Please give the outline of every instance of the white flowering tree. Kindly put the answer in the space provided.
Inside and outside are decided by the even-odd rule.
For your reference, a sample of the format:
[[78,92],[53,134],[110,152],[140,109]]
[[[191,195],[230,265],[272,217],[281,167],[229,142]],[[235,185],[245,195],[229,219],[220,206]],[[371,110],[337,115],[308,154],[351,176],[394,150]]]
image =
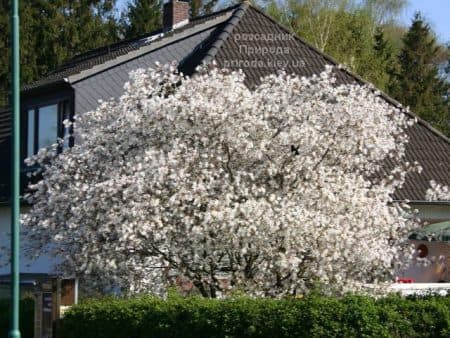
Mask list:
[[430,187],[426,192],[426,199],[429,201],[450,201],[450,191],[449,187],[438,183],[433,180],[431,181],[430,182]]
[[202,295],[212,297],[239,290],[252,295],[277,296],[306,292],[319,282],[329,293],[360,289],[363,284],[391,281],[411,249],[406,245],[407,233],[414,225],[404,206],[393,203],[391,194],[404,180],[408,164],[404,164],[381,176],[383,162],[401,163],[407,139],[405,128],[414,121],[387,103],[369,88],[356,85],[335,86],[331,68],[312,78],[300,78],[283,74],[266,77],[255,90],[250,90],[243,84],[244,74],[211,68],[188,79],[176,73],[174,66],[158,67],[154,70],[140,70],[133,73],[119,102],[104,102],[95,110],[80,117],[75,122],[76,145],[48,162],[49,151],[42,151],[28,162],[41,165],[43,179],[33,186],[28,199],[33,209],[22,219],[27,235],[28,254],[38,255],[46,251],[61,258],[60,270],[65,273],[112,281],[129,292],[163,292],[175,276],[189,280]]

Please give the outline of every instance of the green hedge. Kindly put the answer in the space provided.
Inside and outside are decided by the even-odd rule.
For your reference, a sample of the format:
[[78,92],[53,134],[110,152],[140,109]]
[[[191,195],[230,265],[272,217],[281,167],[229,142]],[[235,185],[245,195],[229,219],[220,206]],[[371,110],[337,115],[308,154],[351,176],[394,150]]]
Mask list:
[[[20,301],[20,320],[19,324],[22,338],[33,338],[34,330],[34,300],[31,298],[25,298]],[[9,300],[5,299],[0,299],[0,337],[8,337],[9,326],[10,322],[10,304]]]
[[114,299],[92,300],[73,307],[66,315],[61,325],[63,338],[98,338],[193,337],[197,338],[206,337],[336,337],[450,337],[450,297],[403,298],[396,296],[375,300],[369,297],[357,296],[347,296],[341,299],[312,296],[304,299],[281,300],[240,298],[225,300],[216,300],[197,298],[170,298],[166,301],[150,297],[135,298],[126,300]]

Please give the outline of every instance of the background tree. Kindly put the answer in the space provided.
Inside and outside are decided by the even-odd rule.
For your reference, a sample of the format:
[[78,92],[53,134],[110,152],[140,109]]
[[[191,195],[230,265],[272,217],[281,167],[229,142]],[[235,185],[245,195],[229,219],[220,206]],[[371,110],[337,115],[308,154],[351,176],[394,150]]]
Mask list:
[[372,72],[368,71],[366,74],[366,79],[372,83],[378,88],[386,92],[388,91],[388,87],[390,80],[390,74],[396,66],[396,56],[394,53],[394,48],[391,44],[385,37],[383,29],[381,27],[377,27],[374,37],[373,50],[373,60],[371,66]]
[[[194,18],[200,15],[203,15],[212,13],[214,9],[218,2],[218,0],[190,0],[191,10],[191,17]],[[224,3],[227,4],[227,2]]]
[[[22,83],[30,83],[76,54],[116,41],[118,37],[118,25],[115,15],[115,0],[79,0],[75,1],[59,0],[53,1],[38,0],[34,1],[20,1],[20,16],[27,19],[21,21],[20,31],[21,37],[21,77]],[[9,23],[10,1],[0,0],[0,94],[0,105],[7,103],[10,85],[9,76],[10,71],[9,62]]]
[[[130,0],[123,13],[119,15],[116,0],[57,0],[53,1],[43,0],[20,1],[20,16],[27,19],[21,21],[20,31],[21,37],[21,83],[29,83],[39,78],[63,63],[63,62],[77,54],[118,41],[121,37],[132,38],[142,34],[148,33],[160,27],[160,0]],[[9,42],[9,24],[10,0],[0,0],[0,108],[7,104],[10,91]],[[211,13],[218,2],[217,0],[191,0],[191,6],[192,16]]]
[[[125,38],[132,38],[147,33],[151,32],[161,27],[162,0],[132,0],[127,3],[126,9],[122,12],[121,23]],[[190,16],[194,18],[200,15],[204,15],[212,13],[219,0],[190,0]],[[229,4],[226,1],[223,5]]]
[[447,59],[445,63],[444,64],[444,71],[446,75],[447,82],[449,82],[450,84],[450,41],[447,46]]
[[403,39],[403,47],[398,57],[399,69],[393,74],[390,86],[390,93],[399,101],[403,104],[408,106],[416,113],[437,128],[450,136],[450,128],[449,123],[450,119],[449,94],[450,86],[439,71],[440,64],[435,63],[439,60],[441,47],[437,45],[434,35],[429,26],[424,20],[420,13],[416,13],[412,23],[407,33]]
[[[27,198],[33,207],[23,220],[28,253],[35,254],[46,252],[61,257],[61,272],[102,280],[111,280],[124,288],[125,292],[164,291],[175,276],[191,280],[202,296],[214,297],[238,289],[252,295],[277,296],[307,292],[317,283],[323,283],[325,291],[330,293],[357,290],[365,284],[391,280],[408,255],[407,233],[414,224],[400,204],[394,203],[390,195],[402,183],[406,169],[403,159],[406,127],[413,121],[363,86],[353,85],[335,87],[331,69],[310,79],[281,75],[268,77],[252,92],[245,86],[243,73],[228,73],[214,68],[190,78],[179,77],[174,66],[133,73],[131,82],[120,100],[103,103],[97,110],[78,117],[75,128],[79,142],[49,163],[47,151],[43,150],[27,163],[39,162],[44,179],[30,188],[35,192]],[[384,178],[370,180],[388,155],[398,166]]]
[[402,14],[403,10],[408,6],[408,0],[362,0],[363,7],[367,8],[371,13],[377,25],[382,25],[393,22],[398,16]]
[[133,38],[143,34],[151,32],[161,27],[161,12],[162,4],[160,0],[135,0],[128,3],[127,8],[122,14],[122,21],[125,38]]
[[323,51],[327,51],[329,44],[333,42],[331,38],[331,32],[336,30],[336,25],[342,24],[338,19],[339,14],[349,8],[351,2],[347,0],[321,0],[317,1],[309,0],[302,0],[298,1],[292,0],[288,0],[284,2],[279,2],[273,1],[268,7],[268,12],[290,28],[296,33],[310,42],[316,47]]
[[[288,0],[283,2],[273,1],[266,6],[267,12],[278,21],[289,27],[296,33],[316,47],[335,58],[339,62],[345,65],[358,74],[372,82],[381,89],[386,90],[386,83],[389,79],[389,74],[386,67],[390,66],[395,61],[393,57],[387,60],[387,54],[394,56],[399,47],[398,37],[396,28],[398,27],[392,18],[405,7],[405,1],[397,2],[378,0],[370,0],[359,2],[344,0],[323,0],[319,1],[307,0],[296,1]],[[385,47],[380,38],[387,41]],[[387,48],[382,52],[380,48]]]
[[[36,24],[35,19],[37,15],[36,9],[23,2],[19,2],[21,15],[26,16],[30,20],[23,20],[20,27],[21,43],[21,77],[22,83],[34,80],[43,71],[44,65],[38,63],[38,50],[35,54],[36,40],[35,34]],[[10,1],[6,0],[1,0],[0,3],[0,107],[6,105],[9,99],[10,91],[10,33],[9,28],[10,20],[9,16],[10,10]]]

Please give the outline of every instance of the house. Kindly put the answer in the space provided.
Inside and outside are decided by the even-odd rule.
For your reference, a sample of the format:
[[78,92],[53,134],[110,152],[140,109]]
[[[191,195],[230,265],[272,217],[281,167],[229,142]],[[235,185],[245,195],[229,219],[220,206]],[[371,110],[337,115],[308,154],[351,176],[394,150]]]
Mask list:
[[450,282],[450,221],[444,222],[434,223],[413,231],[409,237],[410,240],[418,250],[417,251],[413,260],[417,261],[422,258],[426,258],[432,263],[425,266],[418,264],[412,264],[404,274],[416,282]]
[[[123,87],[131,70],[153,66],[156,61],[163,63],[177,61],[182,72],[192,75],[198,65],[215,60],[220,67],[243,70],[247,77],[246,84],[250,87],[257,85],[261,77],[276,72],[280,69],[303,76],[309,76],[320,73],[328,65],[338,65],[335,61],[306,42],[292,34],[261,11],[246,2],[190,21],[188,4],[180,0],[170,0],[164,5],[163,28],[159,30],[132,40],[123,41],[75,56],[70,60],[41,79],[23,87],[21,100],[22,114],[22,158],[35,153],[39,148],[47,146],[70,131],[65,129],[62,123],[64,119],[73,117],[74,113],[81,114],[96,108],[100,99],[118,98],[124,91]],[[412,207],[419,209],[422,220],[436,222],[450,219],[450,202],[428,202],[424,196],[431,180],[450,186],[450,140],[419,118],[418,123],[408,130],[410,138],[405,159],[410,162],[417,161],[423,166],[423,173],[409,175],[404,187],[395,193],[395,200],[408,201]],[[0,231],[8,231],[10,212],[8,200],[9,192],[9,157],[11,116],[8,110],[0,111],[0,155],[3,163],[0,170]],[[32,273],[47,272],[52,261],[44,256],[30,266],[24,266],[28,262],[22,261],[22,272]],[[335,69],[338,83],[365,83],[363,79],[344,69]],[[393,105],[399,104],[384,94],[385,99]],[[7,268],[1,268],[0,275],[8,273]],[[23,166],[23,175],[28,170]],[[23,212],[28,207],[23,204]],[[7,240],[4,234],[2,242]]]

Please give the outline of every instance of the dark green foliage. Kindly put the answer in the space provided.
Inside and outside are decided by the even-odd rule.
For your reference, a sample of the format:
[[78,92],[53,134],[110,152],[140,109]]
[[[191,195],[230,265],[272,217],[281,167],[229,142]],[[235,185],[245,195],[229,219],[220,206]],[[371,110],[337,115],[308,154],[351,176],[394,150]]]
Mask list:
[[91,300],[74,307],[67,313],[62,323],[63,336],[67,338],[78,337],[95,338],[196,337],[271,337],[450,337],[450,297],[404,298],[393,296],[376,300],[370,297],[356,296],[347,296],[341,299],[316,296],[311,296],[304,299],[288,299],[284,300],[240,298],[224,300],[193,298],[170,297],[167,301],[150,297],[133,298],[124,300],[114,299]]
[[[367,0],[355,2],[344,0],[331,1],[299,0],[288,0],[287,7],[279,5],[279,1],[271,1],[266,8],[267,13],[319,49],[335,58],[338,62],[346,65],[353,71],[372,83],[378,88],[385,91],[389,80],[389,71],[396,62],[396,54],[398,50],[392,42],[392,27],[399,28],[398,24],[390,19],[405,6],[405,1],[399,1],[396,6],[393,0]],[[400,40],[400,36],[395,39]]]
[[381,27],[377,27],[374,34],[373,53],[374,54],[373,61],[372,69],[375,70],[371,73],[369,73],[367,79],[374,84],[378,88],[384,91],[387,91],[388,85],[390,79],[389,75],[395,67],[396,63],[393,46],[390,43],[385,37],[384,31]]
[[[21,338],[33,338],[34,328],[34,300],[31,298],[26,298],[21,300],[20,305],[20,322]],[[9,321],[10,319],[9,314],[10,308],[10,304],[9,300],[1,299],[0,302],[0,337],[7,337],[9,329]]]
[[409,106],[412,111],[430,123],[435,127],[450,136],[450,108],[448,98],[450,87],[449,83],[444,81],[442,77],[439,73],[439,68],[435,61],[439,58],[440,49],[429,26],[423,19],[419,13],[416,13],[411,26],[403,39],[403,47],[398,58],[399,66],[397,71],[393,74],[389,92],[400,102],[405,106]]
[[[36,80],[68,59],[77,54],[117,41],[119,37],[119,25],[114,15],[114,8],[116,0],[79,0],[75,1],[63,0],[50,1],[46,0],[37,0],[33,1],[20,1],[20,32],[21,54],[21,83],[25,84]],[[11,0],[0,0],[0,107],[6,104],[10,89],[10,48],[9,25],[10,6]]]
[[142,35],[142,34],[151,32],[161,27],[161,0],[135,0],[128,3],[127,9],[122,15],[122,19],[124,31],[124,36],[127,38],[133,38]]
[[200,15],[202,15],[209,14],[213,12],[214,8],[218,2],[218,0],[190,0],[191,13],[191,17],[194,18]]

